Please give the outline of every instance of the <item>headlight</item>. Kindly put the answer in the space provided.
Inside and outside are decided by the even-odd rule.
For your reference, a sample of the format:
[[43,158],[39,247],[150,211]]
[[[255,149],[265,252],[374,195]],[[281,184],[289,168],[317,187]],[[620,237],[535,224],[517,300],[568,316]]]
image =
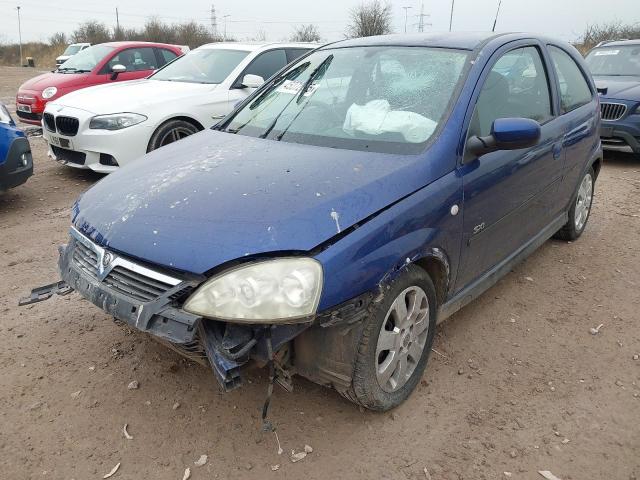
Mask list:
[[43,99],[48,99],[54,96],[57,92],[57,88],[55,87],[48,87],[43,90],[42,95]]
[[4,105],[0,104],[0,123],[7,124],[11,124],[12,120],[10,115],[8,111]]
[[183,307],[188,312],[205,317],[247,323],[293,323],[316,313],[322,288],[322,268],[319,262],[310,258],[282,258],[244,265],[213,278],[204,283],[197,291],[188,298]]
[[133,113],[119,113],[117,114],[100,115],[92,118],[89,127],[91,129],[116,130],[123,129],[140,123],[148,119],[144,115]]

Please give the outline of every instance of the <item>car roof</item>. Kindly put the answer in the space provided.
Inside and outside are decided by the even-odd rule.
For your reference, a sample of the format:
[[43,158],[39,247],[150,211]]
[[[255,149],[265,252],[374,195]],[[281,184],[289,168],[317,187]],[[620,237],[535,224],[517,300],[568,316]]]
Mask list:
[[213,42],[215,43],[204,44],[196,49],[214,49],[219,48],[239,50],[252,51],[275,48],[298,48],[313,49],[319,47],[321,44],[302,42]]
[[370,46],[422,46],[446,48],[452,48],[472,50],[491,39],[505,34],[503,33],[497,34],[493,32],[429,32],[431,33],[407,34],[396,34],[356,38],[340,41],[330,44],[333,47]]
[[640,45],[640,39],[633,39],[629,40],[625,40],[607,41],[593,48],[598,48],[615,46],[636,45]]
[[116,48],[126,47],[145,46],[166,46],[180,49],[180,45],[162,43],[158,42],[133,41],[115,41],[113,42],[105,42],[99,45],[103,45],[110,46]]

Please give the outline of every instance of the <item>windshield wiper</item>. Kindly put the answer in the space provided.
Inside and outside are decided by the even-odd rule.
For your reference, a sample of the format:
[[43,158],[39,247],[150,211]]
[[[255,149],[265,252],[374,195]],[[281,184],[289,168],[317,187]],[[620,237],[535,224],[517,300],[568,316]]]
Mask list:
[[305,93],[309,88],[314,80],[324,74],[326,70],[332,62],[334,55],[330,54],[312,71],[309,77],[303,86],[296,99],[296,103],[299,104]]
[[[266,138],[271,132],[276,125],[282,114],[289,106],[295,98],[297,104],[299,104],[302,97],[311,84],[318,76],[320,72],[324,73],[325,68],[330,64],[333,59],[333,54],[330,54],[311,72],[309,78],[304,83],[300,92],[289,101],[273,120],[266,130],[258,138]],[[300,112],[298,113],[283,132],[278,137],[279,141],[282,137],[282,136],[297,117]]]
[[[303,86],[302,90],[297,96],[296,103],[299,104],[305,93],[315,80],[321,78],[327,70],[333,59],[333,54],[331,54],[313,71],[308,79]],[[281,133],[276,136],[276,141],[281,141],[284,136],[308,104],[309,100],[307,101],[294,116]]]

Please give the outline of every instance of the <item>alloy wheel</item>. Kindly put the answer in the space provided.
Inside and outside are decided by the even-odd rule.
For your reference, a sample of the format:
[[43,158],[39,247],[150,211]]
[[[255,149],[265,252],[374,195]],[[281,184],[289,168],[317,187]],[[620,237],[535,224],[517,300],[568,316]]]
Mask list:
[[411,286],[399,294],[389,308],[379,334],[376,349],[376,376],[381,389],[387,392],[393,392],[404,386],[412,375],[423,354],[428,335],[429,319],[429,302],[426,294],[423,289],[417,286]]
[[576,231],[580,232],[584,226],[587,220],[591,206],[593,191],[593,180],[591,174],[587,173],[581,182],[576,199],[574,219]]

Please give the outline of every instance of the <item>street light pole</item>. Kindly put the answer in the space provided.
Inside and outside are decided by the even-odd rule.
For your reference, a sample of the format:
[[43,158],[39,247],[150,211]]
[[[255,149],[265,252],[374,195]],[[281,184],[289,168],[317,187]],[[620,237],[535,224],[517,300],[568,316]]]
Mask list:
[[411,6],[403,6],[405,7],[401,7],[405,10],[405,20],[404,29],[404,33],[407,33],[407,26],[408,10],[412,8]]
[[20,62],[20,66],[24,65],[23,64],[22,39],[21,41],[21,27],[20,10],[21,6],[16,7],[18,19],[19,39]]
[[452,30],[452,23],[454,8],[455,0],[452,0],[451,5],[450,21],[449,28],[449,32],[453,31]]

